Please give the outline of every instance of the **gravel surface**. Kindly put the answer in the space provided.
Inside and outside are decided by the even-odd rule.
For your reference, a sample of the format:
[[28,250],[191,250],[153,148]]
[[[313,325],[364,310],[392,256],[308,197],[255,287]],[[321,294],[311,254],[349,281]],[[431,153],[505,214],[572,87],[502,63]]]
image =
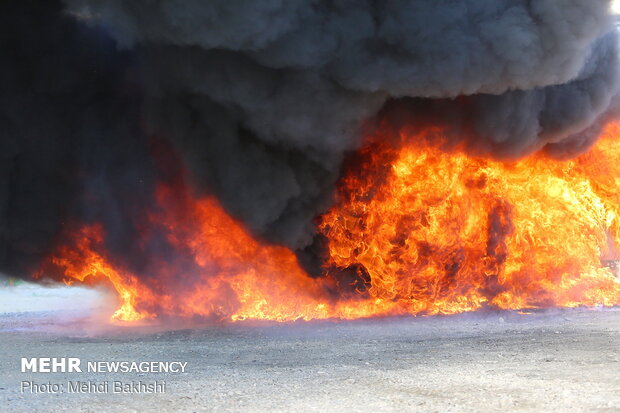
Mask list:
[[[41,411],[123,412],[128,411],[310,411],[531,412],[620,412],[620,309],[595,310],[577,309],[544,311],[527,314],[512,312],[479,313],[449,317],[395,318],[347,322],[319,322],[282,325],[239,325],[156,331],[148,327],[93,330],[91,322],[59,312],[16,312],[0,314],[0,411],[20,412]],[[84,361],[188,361],[187,373],[20,373],[20,357],[79,357]],[[66,383],[70,381],[166,381],[166,392],[157,394],[34,394],[20,392],[20,382],[31,380],[37,383]]]

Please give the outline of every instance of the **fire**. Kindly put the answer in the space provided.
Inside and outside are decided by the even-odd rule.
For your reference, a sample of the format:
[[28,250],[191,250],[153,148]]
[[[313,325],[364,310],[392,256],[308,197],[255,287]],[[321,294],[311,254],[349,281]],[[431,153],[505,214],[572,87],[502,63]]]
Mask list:
[[154,315],[145,311],[136,311],[135,306],[137,297],[149,294],[148,290],[140,287],[137,279],[133,275],[120,272],[108,263],[106,259],[95,251],[93,246],[102,243],[102,229],[98,224],[91,227],[83,227],[75,236],[75,248],[64,246],[60,248],[57,254],[49,260],[55,265],[64,268],[65,284],[70,285],[77,281],[84,284],[92,285],[106,282],[110,283],[118,295],[120,306],[114,313],[112,317],[119,320],[130,321],[137,321]]
[[66,246],[61,247],[56,255],[51,258],[50,262],[64,269],[64,281],[67,285],[71,285],[76,281],[86,284],[95,284],[109,282],[118,294],[120,305],[113,315],[113,318],[126,321],[137,321],[154,315],[144,311],[140,312],[135,309],[136,297],[147,295],[152,296],[145,288],[138,287],[139,283],[133,275],[121,273],[108,263],[106,259],[95,251],[93,246],[102,243],[102,229],[98,224],[91,227],[83,227],[78,233],[74,234],[76,242],[73,249]]
[[[150,253],[148,265],[139,269],[111,257],[105,246],[105,229],[94,223],[69,234],[71,241],[57,250],[43,268],[57,267],[66,283],[108,283],[118,296],[120,306],[112,318],[127,321],[168,317],[196,317],[228,321],[255,319],[282,321],[339,318],[343,319],[398,314],[448,314],[476,310],[484,307],[521,310],[557,306],[566,307],[620,304],[620,281],[606,262],[615,263],[620,235],[620,165],[620,125],[611,124],[594,150],[571,161],[559,162],[540,155],[509,163],[469,156],[458,150],[442,148],[441,131],[430,129],[416,136],[403,132],[395,144],[380,139],[360,151],[363,160],[342,177],[336,205],[317,220],[317,231],[328,240],[324,275],[313,279],[301,268],[294,253],[285,247],[266,244],[255,238],[212,197],[195,199],[183,185],[162,184],[157,191],[157,207],[150,213],[141,248],[147,251],[155,233],[164,237],[168,248]],[[348,270],[349,278],[338,275]]]
[[371,152],[366,167],[376,172],[387,159],[390,163],[384,181],[377,184],[372,175],[352,174],[346,177],[341,197],[345,200],[323,217],[320,229],[330,240],[330,260],[339,268],[361,263],[372,281],[369,295],[396,302],[410,313],[447,314],[474,310],[487,306],[505,309],[615,305],[620,304],[620,282],[609,269],[601,265],[601,259],[618,259],[615,247],[620,235],[618,222],[620,173],[616,160],[620,158],[619,125],[611,125],[596,149],[572,161],[560,162],[538,155],[516,162],[506,163],[468,156],[458,150],[448,154],[430,140],[441,141],[440,131],[428,130],[425,136],[402,136],[402,147]]
[[[164,230],[169,241],[181,255],[188,255],[193,261],[189,265],[178,260],[169,261],[153,256],[154,263],[142,281],[128,270],[112,264],[110,258],[106,258],[101,226],[83,227],[75,236],[72,247],[63,247],[50,259],[51,263],[61,268],[66,283],[79,282],[93,284],[104,281],[109,282],[118,295],[120,306],[113,316],[115,320],[132,321],[172,314],[182,317],[202,316],[211,318],[237,320],[250,319],[268,319],[281,321],[301,318],[324,318],[328,316],[327,310],[314,296],[320,296],[319,285],[301,271],[292,252],[283,247],[261,245],[246,232],[241,225],[228,216],[214,199],[191,200],[185,193],[180,195],[186,198],[179,203],[179,192],[162,186],[158,192],[159,205],[167,205],[163,214],[151,216],[152,225]],[[180,273],[181,264],[190,273]],[[182,209],[176,209],[180,204],[184,204]]]

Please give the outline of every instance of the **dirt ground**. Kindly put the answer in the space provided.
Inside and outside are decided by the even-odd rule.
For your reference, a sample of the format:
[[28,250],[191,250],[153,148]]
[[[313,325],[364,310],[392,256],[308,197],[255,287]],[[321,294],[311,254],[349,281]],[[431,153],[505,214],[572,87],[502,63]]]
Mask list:
[[[117,328],[97,331],[73,313],[70,318],[60,311],[8,311],[0,305],[0,412],[59,411],[83,412],[170,411],[260,411],[433,412],[620,412],[620,309],[547,310],[528,314],[488,312],[448,317],[396,318],[346,322],[319,322],[282,325],[239,325],[154,331],[150,328]],[[85,361],[188,361],[187,373],[21,373],[20,357],[78,357]],[[34,394],[20,391],[21,381],[61,383],[90,380],[98,381],[166,381],[166,392],[157,394]]]

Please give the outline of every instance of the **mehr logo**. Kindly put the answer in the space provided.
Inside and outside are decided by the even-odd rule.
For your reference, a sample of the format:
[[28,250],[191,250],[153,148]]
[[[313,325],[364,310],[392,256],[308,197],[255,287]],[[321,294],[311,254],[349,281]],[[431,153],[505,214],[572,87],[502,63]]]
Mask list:
[[59,372],[64,373],[69,372],[82,372],[80,366],[81,360],[77,358],[21,358],[21,372],[23,373],[27,372],[40,373],[55,373]]

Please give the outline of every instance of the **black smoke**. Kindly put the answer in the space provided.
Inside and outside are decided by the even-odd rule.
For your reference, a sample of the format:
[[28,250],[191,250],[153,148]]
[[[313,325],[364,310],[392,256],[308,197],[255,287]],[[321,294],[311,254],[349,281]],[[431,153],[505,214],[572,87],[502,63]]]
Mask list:
[[111,248],[131,252],[133,234],[152,199],[154,184],[160,177],[149,144],[155,136],[168,142],[181,155],[197,194],[213,194],[257,236],[295,248],[312,250],[314,217],[329,207],[345,155],[358,149],[380,118],[421,127],[430,123],[445,126],[453,139],[465,140],[472,152],[513,159],[541,149],[558,158],[573,156],[589,148],[613,110],[618,84],[617,38],[607,0],[342,0],[241,1],[163,0],[70,0],[5,2],[2,8],[0,126],[0,271],[22,274],[32,270],[69,221],[104,221]]
[[64,12],[64,6],[58,1],[25,0],[18,2],[3,2],[0,8],[0,55],[0,236],[0,273],[27,276],[35,271],[41,258],[48,253],[65,227],[73,222],[103,222],[110,231],[110,245],[121,250],[131,244],[131,240],[121,234],[130,233],[151,194],[149,183],[154,180],[155,172],[139,122],[141,106],[137,83],[130,77],[135,64],[130,53],[118,51],[116,43],[99,27],[85,29],[84,25]]

